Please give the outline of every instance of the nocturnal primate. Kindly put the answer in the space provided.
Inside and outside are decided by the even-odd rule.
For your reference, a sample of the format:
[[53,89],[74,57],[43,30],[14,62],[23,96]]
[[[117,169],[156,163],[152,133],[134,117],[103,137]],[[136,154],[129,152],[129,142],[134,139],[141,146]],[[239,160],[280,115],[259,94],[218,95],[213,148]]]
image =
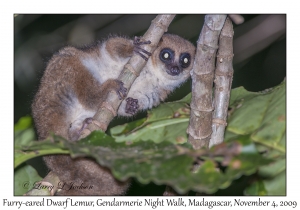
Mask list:
[[[157,49],[151,54],[143,50],[138,46],[149,43],[116,36],[108,38],[106,41],[100,42],[84,48],[66,47],[62,49],[51,58],[46,68],[32,106],[32,111],[39,140],[46,139],[50,131],[71,141],[78,140],[79,136],[85,131],[85,125],[94,122],[92,118],[110,91],[116,91],[121,99],[125,97],[118,110],[118,116],[132,116],[140,110],[145,110],[157,105],[166,98],[169,93],[189,78],[195,54],[195,48],[193,44],[177,35],[165,34],[159,43]],[[73,159],[67,155],[51,155],[44,158],[49,169],[56,174],[65,185],[63,189],[59,191],[56,195],[117,195],[124,194],[130,182],[120,182],[114,179],[109,170],[100,166],[90,158],[79,158]],[[124,66],[134,53],[138,53],[148,61],[139,76],[132,85],[128,92],[121,82],[117,79]],[[78,189],[68,190],[72,184],[79,185],[92,186],[92,189]]]

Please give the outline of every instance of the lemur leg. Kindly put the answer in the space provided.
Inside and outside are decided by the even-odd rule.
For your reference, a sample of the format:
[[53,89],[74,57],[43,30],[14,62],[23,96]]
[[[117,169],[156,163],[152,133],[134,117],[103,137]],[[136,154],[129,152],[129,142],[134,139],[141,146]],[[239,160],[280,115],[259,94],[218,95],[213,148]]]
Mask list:
[[[70,140],[74,141],[78,140],[81,135],[87,135],[91,133],[91,132],[87,127],[88,125],[92,123],[96,125],[98,126],[96,127],[101,127],[99,122],[91,117],[95,114],[97,110],[91,112],[87,111],[82,113],[70,124],[69,132],[68,130],[68,135]],[[97,101],[98,105],[97,107],[99,108],[106,98],[109,92],[114,91],[117,93],[119,99],[121,100],[126,97],[127,93],[127,89],[124,86],[123,82],[122,82],[118,80],[109,80],[107,81],[101,85],[101,90],[100,88],[99,94],[101,94],[101,100]],[[92,97],[96,97],[98,96],[94,96]]]
[[87,130],[87,126],[92,123],[97,124],[95,125],[99,124],[98,121],[94,120],[92,117],[88,117],[90,118],[86,118],[82,123],[82,127],[77,131],[77,135],[79,136],[82,135],[88,135],[92,132],[88,129]]

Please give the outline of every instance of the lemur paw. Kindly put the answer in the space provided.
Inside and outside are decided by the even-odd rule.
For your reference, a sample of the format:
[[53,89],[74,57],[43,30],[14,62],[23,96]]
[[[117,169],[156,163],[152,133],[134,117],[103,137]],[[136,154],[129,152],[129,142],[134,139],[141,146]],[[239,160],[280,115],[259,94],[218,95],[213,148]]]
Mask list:
[[127,93],[127,88],[124,87],[124,83],[119,80],[114,80],[116,81],[118,86],[116,90],[116,94],[117,93],[120,100],[121,100],[126,97]]
[[134,115],[135,114],[138,112],[139,105],[138,104],[138,99],[134,99],[130,97],[129,96],[126,100],[127,104],[126,102],[125,112],[128,114]]
[[148,59],[145,55],[141,54],[143,53],[149,56],[151,56],[151,53],[141,48],[140,45],[149,44],[151,44],[151,41],[147,40],[149,41],[141,41],[141,38],[139,37],[135,37],[134,40],[134,52],[140,55],[143,59],[147,61]]
[[[87,136],[88,135],[92,132],[87,128],[88,125],[92,123],[99,124],[98,121],[95,120],[91,117],[88,118],[86,118],[82,123],[81,127],[75,122],[70,125],[69,134],[69,140],[74,141],[79,140],[79,137],[83,135]],[[76,126],[77,124],[77,128]]]

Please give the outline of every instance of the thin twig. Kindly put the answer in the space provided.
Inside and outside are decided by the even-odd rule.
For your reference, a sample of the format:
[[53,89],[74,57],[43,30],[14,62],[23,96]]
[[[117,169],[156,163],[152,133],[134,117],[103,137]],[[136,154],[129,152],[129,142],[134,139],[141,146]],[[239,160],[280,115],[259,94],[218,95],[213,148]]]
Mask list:
[[217,60],[214,84],[215,82],[214,101],[214,108],[212,124],[212,133],[210,142],[209,147],[223,142],[225,129],[227,125],[226,121],[229,102],[230,97],[230,93],[233,75],[233,68],[232,64],[233,54],[233,33],[234,33],[232,24],[231,19],[227,18],[224,25],[220,35],[219,48],[217,56]]
[[260,15],[256,17],[245,23],[236,29],[235,32],[237,36],[234,41],[234,51],[235,55],[234,64],[241,64],[252,56],[266,48],[277,40],[281,37],[285,36],[286,32],[286,15]]
[[192,81],[192,92],[191,109],[190,122],[187,131],[189,135],[189,141],[193,146],[196,150],[197,149],[204,146],[208,148],[209,144],[210,136],[212,132],[212,113],[213,109],[212,104],[212,91],[214,75],[215,64],[215,60],[216,52],[218,48],[218,41],[220,33],[226,19],[226,15],[206,15],[204,25],[200,34],[197,44],[197,49],[195,61],[193,70],[191,71]]
[[244,20],[243,16],[236,14],[230,14],[228,15],[233,22],[238,25],[243,23],[244,21]]

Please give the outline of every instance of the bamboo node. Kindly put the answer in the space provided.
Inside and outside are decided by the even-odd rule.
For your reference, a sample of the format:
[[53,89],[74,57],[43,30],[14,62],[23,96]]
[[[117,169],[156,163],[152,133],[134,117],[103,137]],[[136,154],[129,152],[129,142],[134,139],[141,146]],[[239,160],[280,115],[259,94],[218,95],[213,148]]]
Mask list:
[[133,65],[130,65],[129,63],[125,65],[125,69],[126,69],[137,77],[139,76],[139,72],[138,74],[137,71],[131,66]]
[[108,126],[104,123],[97,121],[93,120],[93,124],[100,128],[100,130],[105,131],[106,131],[107,127]]
[[167,32],[167,29],[162,22],[158,21],[156,21],[155,19],[151,21],[151,24],[155,25],[155,27],[157,27],[161,29],[165,32]]
[[193,112],[197,111],[200,112],[212,112],[214,109],[214,107],[210,106],[212,107],[203,108],[199,108],[195,106],[192,104],[191,103],[190,107]]
[[200,140],[199,141],[207,138],[211,136],[212,132],[212,131],[208,134],[204,136],[201,136],[200,132],[197,133],[197,134],[193,132],[193,129],[188,127],[187,129],[187,133],[193,137],[195,141],[196,140]]
[[[108,112],[111,112],[114,117],[118,115],[117,114],[113,107],[109,104],[111,103],[107,103],[106,101],[102,103],[101,108],[106,108],[106,109],[110,111]],[[101,126],[99,126],[96,124],[99,128]]]
[[213,71],[209,72],[201,72],[201,68],[199,71],[195,71],[195,70],[194,68],[193,73],[195,73],[195,75],[200,76],[209,75],[210,76],[214,76],[214,72]]
[[234,56],[234,54],[233,53],[229,53],[227,54],[217,54],[217,56],[215,57],[220,58],[220,62],[221,62],[221,58],[223,62],[223,59],[232,60]]
[[198,44],[201,50],[202,49],[204,51],[213,50],[214,51],[218,50],[219,46],[220,45],[212,46],[205,44],[199,44],[201,43]]
[[225,120],[218,118],[213,118],[212,121],[213,123],[221,125],[227,126],[227,122]]
[[216,68],[215,75],[218,76],[225,76],[232,77],[233,75],[233,71],[226,71],[228,72],[221,71],[217,69]]

